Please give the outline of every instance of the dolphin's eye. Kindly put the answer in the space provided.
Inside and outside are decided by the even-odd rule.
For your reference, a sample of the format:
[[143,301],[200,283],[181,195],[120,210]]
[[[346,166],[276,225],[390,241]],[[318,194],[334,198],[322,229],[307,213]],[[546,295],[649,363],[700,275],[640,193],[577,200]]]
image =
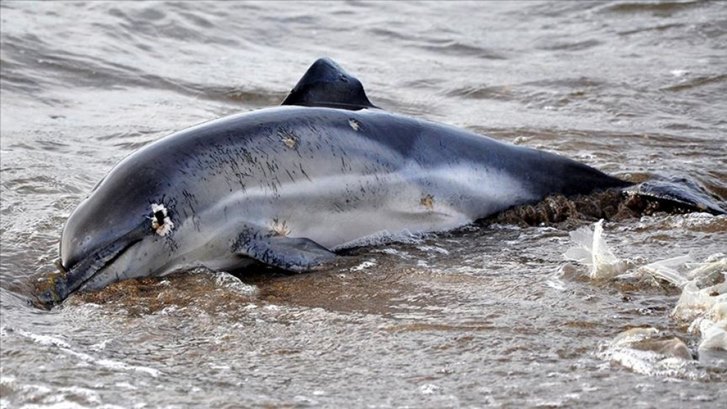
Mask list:
[[162,204],[157,204],[155,203],[151,205],[152,214],[151,221],[151,226],[155,233],[161,236],[165,236],[169,234],[172,230],[174,228],[174,224],[168,214],[166,207]]

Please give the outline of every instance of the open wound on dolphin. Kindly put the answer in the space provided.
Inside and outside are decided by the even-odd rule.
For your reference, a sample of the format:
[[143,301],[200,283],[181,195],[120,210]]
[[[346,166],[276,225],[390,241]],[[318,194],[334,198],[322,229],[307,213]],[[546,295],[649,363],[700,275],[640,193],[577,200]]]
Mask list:
[[174,227],[174,223],[173,223],[168,215],[168,212],[165,206],[162,204],[153,203],[151,206],[152,213],[151,222],[152,229],[159,235],[163,237],[167,235],[171,232]]

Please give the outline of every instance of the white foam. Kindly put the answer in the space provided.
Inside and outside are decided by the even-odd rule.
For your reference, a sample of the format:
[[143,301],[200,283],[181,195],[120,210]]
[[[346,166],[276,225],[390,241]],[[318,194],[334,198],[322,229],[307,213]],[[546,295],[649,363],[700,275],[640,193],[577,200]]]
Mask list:
[[87,354],[63,348],[62,350],[70,355],[74,356],[89,364],[94,365],[113,370],[120,371],[140,373],[144,373],[155,378],[161,375],[161,371],[147,367],[130,365],[123,362],[107,359],[99,359]]
[[220,271],[222,272],[214,272],[215,282],[219,286],[232,291],[240,295],[249,296],[255,296],[258,292],[258,287],[254,285],[250,285],[243,282],[237,277],[229,273]]
[[398,257],[402,259],[410,259],[412,258],[408,252],[391,248],[385,248],[381,249],[373,249],[372,252],[385,254]]
[[67,394],[74,395],[78,397],[82,397],[85,401],[93,405],[97,405],[101,404],[101,400],[99,394],[95,391],[91,389],[87,388],[83,388],[78,386],[71,386],[67,387],[62,387],[57,390],[64,395]]
[[551,278],[544,283],[549,287],[558,291],[565,291],[567,288],[563,282],[563,281],[557,278]]
[[23,330],[18,330],[18,333],[23,336],[38,344],[46,346],[54,346],[64,348],[70,348],[70,344],[65,341],[55,337],[47,335],[34,334]]
[[354,267],[350,268],[350,271],[360,271],[376,266],[377,264],[375,260],[367,260]]
[[425,245],[421,245],[423,246],[417,246],[417,250],[418,249],[422,251],[430,253],[434,252],[445,255],[449,255],[450,253],[449,251],[441,247],[435,246]]
[[123,362],[106,359],[99,359],[85,353],[74,351],[69,343],[65,341],[52,336],[35,334],[22,330],[18,330],[19,334],[40,345],[56,347],[61,351],[91,365],[95,365],[114,370],[120,370],[141,373],[145,373],[153,377],[157,377],[162,373],[155,369],[146,367],[129,365]]

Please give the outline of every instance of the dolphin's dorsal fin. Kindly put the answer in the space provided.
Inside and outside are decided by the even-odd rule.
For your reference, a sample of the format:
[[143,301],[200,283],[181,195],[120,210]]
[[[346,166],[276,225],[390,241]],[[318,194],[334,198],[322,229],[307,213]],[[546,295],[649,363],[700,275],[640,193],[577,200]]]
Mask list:
[[369,100],[360,81],[346,72],[330,58],[320,58],[311,66],[282,103],[282,105],[294,105],[316,107],[326,107],[356,110],[367,108],[377,108]]

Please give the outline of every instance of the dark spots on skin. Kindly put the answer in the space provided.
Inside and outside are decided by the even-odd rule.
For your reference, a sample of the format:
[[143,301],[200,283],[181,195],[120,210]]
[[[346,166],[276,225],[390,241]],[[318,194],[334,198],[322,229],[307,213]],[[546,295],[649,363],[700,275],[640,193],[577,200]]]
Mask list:
[[171,237],[173,233],[163,237],[165,238],[164,245],[168,247],[170,252],[174,252],[174,251],[178,250],[179,246],[177,242]]
[[[184,199],[185,208],[185,213],[186,217],[191,218],[194,226],[197,231],[200,231],[200,224],[196,209],[198,202],[196,196],[184,188],[182,191],[182,196]],[[189,210],[189,212],[186,211],[187,207]]]
[[310,181],[312,181],[308,174],[307,174],[303,168],[302,163],[299,163],[299,167],[302,174]]
[[286,169],[286,173],[290,179],[292,181],[290,182],[295,182],[295,179],[291,173],[290,170]]

